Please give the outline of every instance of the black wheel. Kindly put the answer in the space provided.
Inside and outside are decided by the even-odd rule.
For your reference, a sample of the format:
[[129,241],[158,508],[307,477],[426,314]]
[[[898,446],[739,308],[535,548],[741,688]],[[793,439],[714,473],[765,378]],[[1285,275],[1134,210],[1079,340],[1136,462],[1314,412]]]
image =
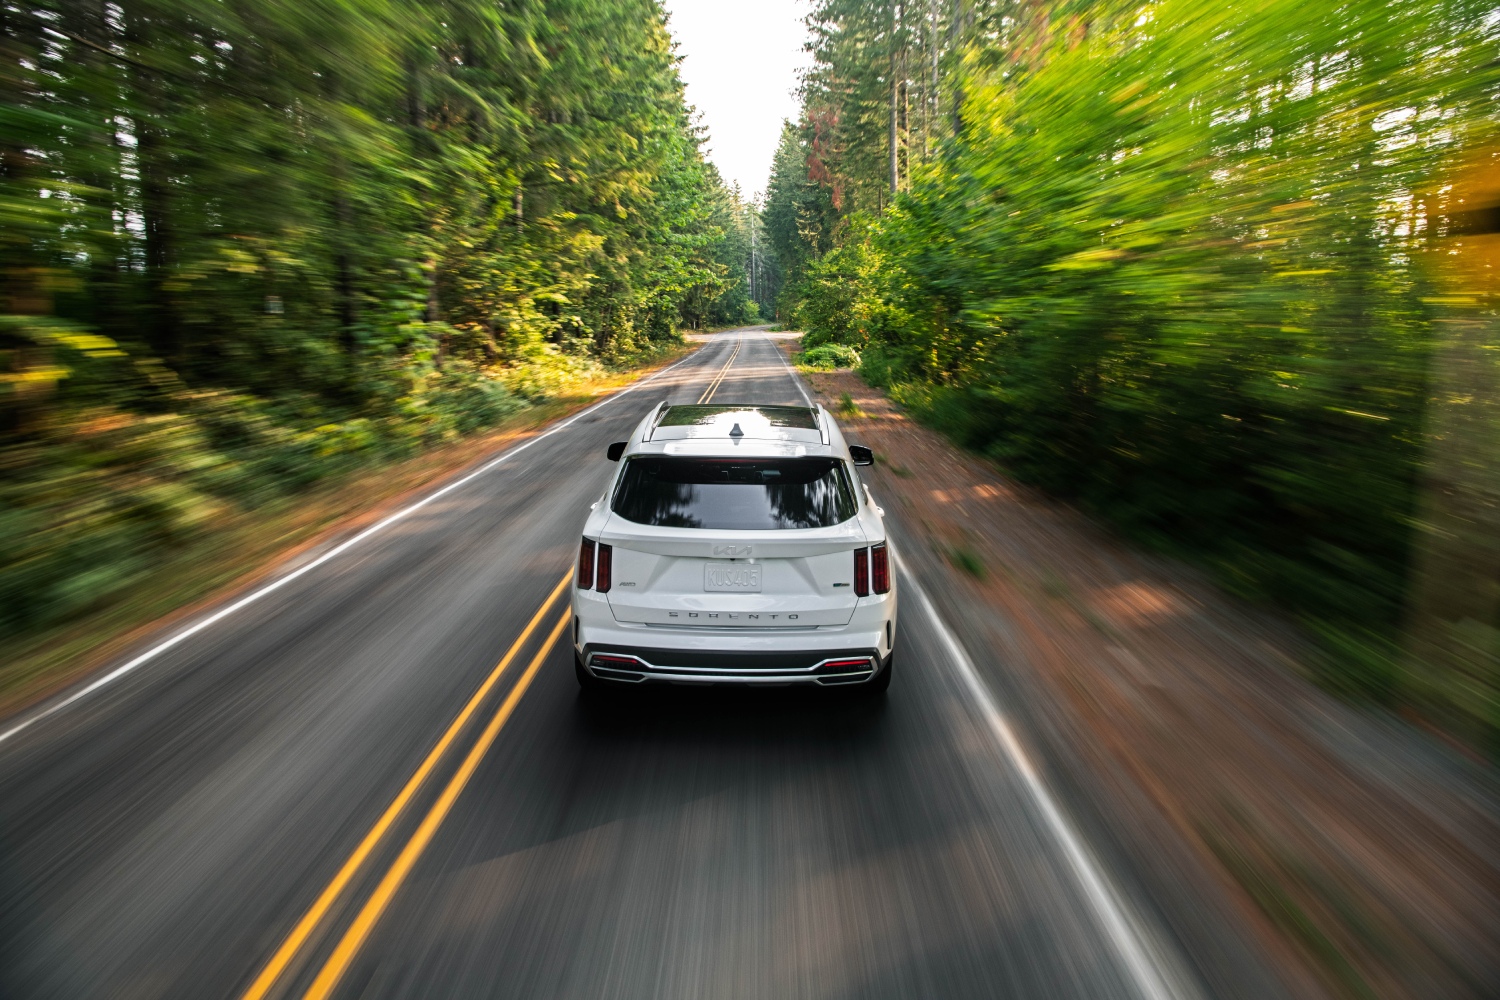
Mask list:
[[871,696],[877,696],[886,692],[890,685],[894,661],[894,652],[892,651],[886,658],[884,666],[874,679],[860,686],[861,690]]

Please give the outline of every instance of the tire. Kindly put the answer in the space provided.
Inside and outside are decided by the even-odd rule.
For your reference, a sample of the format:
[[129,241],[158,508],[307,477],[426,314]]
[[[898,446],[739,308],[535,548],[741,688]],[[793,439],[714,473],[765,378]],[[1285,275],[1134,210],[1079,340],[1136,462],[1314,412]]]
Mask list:
[[884,694],[889,688],[894,664],[894,650],[887,657],[883,667],[874,679],[860,686],[860,690],[872,697],[877,697]]

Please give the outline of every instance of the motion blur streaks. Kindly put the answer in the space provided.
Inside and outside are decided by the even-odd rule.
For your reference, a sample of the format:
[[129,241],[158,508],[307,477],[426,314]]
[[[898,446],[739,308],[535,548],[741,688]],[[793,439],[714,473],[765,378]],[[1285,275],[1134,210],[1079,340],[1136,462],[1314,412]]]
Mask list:
[[881,503],[898,517],[900,550],[930,587],[983,674],[1074,794],[1069,807],[1100,844],[1119,844],[1194,956],[1219,947],[1196,912],[1212,898],[1192,870],[1201,864],[1252,919],[1299,993],[1393,997],[1481,997],[1500,974],[1500,790],[1492,768],[1460,747],[1369,706],[1345,702],[1306,679],[1317,650],[1291,620],[1226,596],[1197,571],[1127,546],[1078,513],[946,444],[847,371],[807,376],[825,404],[847,395],[866,416],[844,420],[846,433],[876,449],[882,459],[868,475]]
[[[1036,809],[956,678],[930,622],[910,614],[897,638],[902,674],[885,702],[692,692],[601,704],[580,701],[566,645],[555,648],[340,980],[335,996],[722,997],[805,996],[1137,996],[1136,985]],[[237,996],[254,979],[542,603],[571,559],[583,514],[616,467],[603,456],[661,396],[691,402],[739,345],[719,395],[748,403],[796,403],[801,395],[765,333],[722,334],[658,382],[543,440],[512,460],[163,656],[158,662],[0,746],[0,800],[8,843],[4,921],[11,934],[3,987],[15,996]],[[308,986],[478,735],[473,723],[277,980],[272,996],[296,996]],[[1277,995],[1278,987],[1226,910],[1204,910],[1234,970],[1212,973],[1247,998]],[[1151,920],[1127,873],[1117,891],[1144,914],[1162,954],[1191,985],[1198,961],[1177,956],[1172,934]],[[475,718],[488,719],[518,677],[509,673]]]
[[1198,563],[1238,596],[1280,605],[1318,641],[1309,669],[1341,695],[1413,713],[1492,758],[1500,754],[1500,483],[1499,236],[1488,223],[1500,194],[1500,23],[1491,0],[1354,0],[1333,6],[1296,0],[1176,0],[1147,4],[1052,0],[892,6],[867,0],[818,0],[808,20],[816,63],[803,90],[803,120],[787,126],[764,208],[767,235],[786,271],[782,307],[808,341],[858,349],[864,377],[889,388],[911,414],[1054,496],[1079,504],[1132,539]]

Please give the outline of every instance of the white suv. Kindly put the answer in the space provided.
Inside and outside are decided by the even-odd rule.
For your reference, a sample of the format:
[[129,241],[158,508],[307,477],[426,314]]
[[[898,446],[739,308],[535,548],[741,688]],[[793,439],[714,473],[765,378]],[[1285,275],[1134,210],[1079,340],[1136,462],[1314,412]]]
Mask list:
[[661,404],[638,426],[628,441],[609,446],[609,458],[622,466],[584,525],[572,599],[577,676],[584,689],[643,683],[845,686],[883,692],[891,676],[897,595],[881,513],[853,467],[874,462],[869,449],[847,445],[832,417],[821,407]]

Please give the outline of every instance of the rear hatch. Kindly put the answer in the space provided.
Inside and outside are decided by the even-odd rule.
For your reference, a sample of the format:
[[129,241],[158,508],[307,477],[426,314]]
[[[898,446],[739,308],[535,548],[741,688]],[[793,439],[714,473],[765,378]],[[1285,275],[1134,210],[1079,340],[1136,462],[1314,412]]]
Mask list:
[[[630,456],[611,499],[611,513],[599,540],[613,546],[613,584],[607,595],[616,620],[662,626],[736,628],[800,628],[847,624],[855,608],[854,551],[867,543],[857,515],[858,503],[847,467],[834,456],[806,456],[806,445],[790,442],[759,447],[749,454],[681,454],[685,442],[673,442],[668,453]],[[748,423],[743,410],[734,417]]]
[[799,628],[848,624],[857,602],[853,587],[854,550],[866,544],[857,520],[831,527],[772,533],[760,532],[717,533],[641,525],[612,516],[600,540],[613,546],[613,583],[607,599],[617,621],[663,626],[731,628]]

